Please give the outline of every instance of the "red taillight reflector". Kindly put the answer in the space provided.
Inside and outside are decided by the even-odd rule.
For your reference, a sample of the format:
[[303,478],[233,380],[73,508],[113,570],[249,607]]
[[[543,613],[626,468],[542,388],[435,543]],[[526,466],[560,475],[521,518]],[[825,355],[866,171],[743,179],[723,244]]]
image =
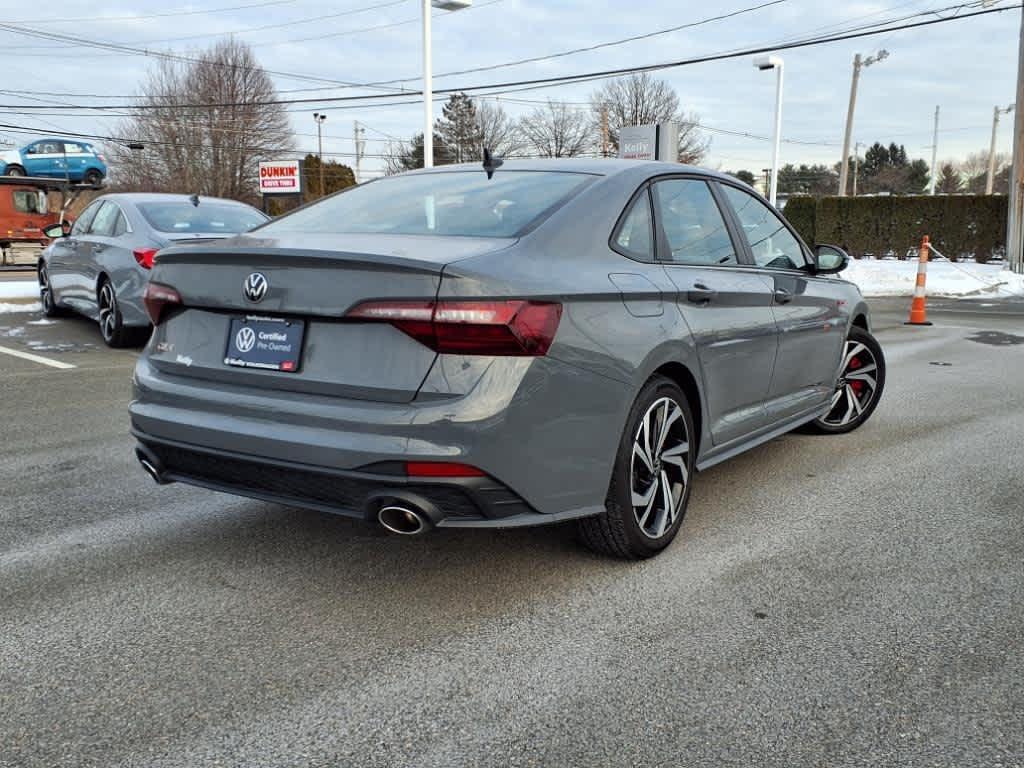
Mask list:
[[179,293],[173,287],[151,282],[145,288],[143,299],[144,304],[153,324],[158,325],[161,320],[163,312],[168,305],[180,305],[182,301]]
[[137,263],[145,269],[150,269],[154,266],[157,249],[137,249],[133,251],[133,255]]
[[467,464],[446,462],[405,462],[406,476],[413,477],[444,478],[475,477],[483,477],[487,474],[478,468]]
[[561,304],[553,302],[537,302],[524,300],[474,301],[455,300],[436,302],[386,301],[369,302],[357,306],[346,315],[348,319],[387,322],[436,352],[501,356],[542,356],[546,354],[556,334],[562,311]]

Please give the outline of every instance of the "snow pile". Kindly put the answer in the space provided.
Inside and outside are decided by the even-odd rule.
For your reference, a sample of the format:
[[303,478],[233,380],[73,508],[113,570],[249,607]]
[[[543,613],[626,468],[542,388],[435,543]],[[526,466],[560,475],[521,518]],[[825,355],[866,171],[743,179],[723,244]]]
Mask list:
[[0,314],[42,312],[42,307],[40,303],[6,303],[0,302]]
[[[997,264],[956,263],[945,261],[929,262],[927,270],[926,291],[929,296],[960,298],[994,298],[1014,296],[1024,297],[1024,275],[1014,273]],[[847,269],[838,276],[857,284],[864,296],[911,296],[914,289],[918,265],[917,261],[879,260],[865,258],[851,261]]]
[[37,282],[33,280],[31,281],[0,281],[0,300],[5,299],[25,299],[38,297],[39,293],[39,286]]

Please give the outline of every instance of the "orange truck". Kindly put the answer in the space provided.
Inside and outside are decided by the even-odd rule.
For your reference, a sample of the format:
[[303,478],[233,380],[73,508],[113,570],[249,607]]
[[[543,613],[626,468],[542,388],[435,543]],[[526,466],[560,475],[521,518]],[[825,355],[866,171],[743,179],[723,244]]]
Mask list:
[[4,176],[0,178],[0,250],[6,252],[11,245],[22,243],[33,243],[45,246],[50,240],[44,235],[44,229],[60,222],[61,216],[59,212],[50,213],[47,193],[61,188],[52,180]]

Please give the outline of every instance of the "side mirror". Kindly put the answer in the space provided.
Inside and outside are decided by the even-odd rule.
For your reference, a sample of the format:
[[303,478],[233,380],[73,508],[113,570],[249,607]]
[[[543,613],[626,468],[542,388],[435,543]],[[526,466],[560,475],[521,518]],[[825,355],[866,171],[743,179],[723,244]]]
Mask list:
[[815,246],[815,274],[834,274],[842,271],[848,266],[850,258],[848,254],[842,249],[837,246],[825,244],[820,244]]
[[64,237],[66,233],[63,225],[59,223],[57,224],[53,224],[43,229],[44,234],[47,238],[54,239]]

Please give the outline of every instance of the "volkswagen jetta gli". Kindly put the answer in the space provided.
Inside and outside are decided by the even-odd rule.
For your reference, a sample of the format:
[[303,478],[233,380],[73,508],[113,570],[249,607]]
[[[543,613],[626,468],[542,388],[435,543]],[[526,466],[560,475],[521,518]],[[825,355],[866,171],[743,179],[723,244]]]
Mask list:
[[160,252],[145,299],[156,330],[136,369],[131,418],[141,464],[159,482],[179,481],[243,495],[365,518],[398,533],[418,533],[433,527],[504,527],[576,520],[584,542],[601,552],[643,558],[664,549],[681,525],[695,473],[798,426],[830,434],[850,431],[868,420],[882,393],[885,372],[882,351],[870,333],[868,309],[856,287],[833,276],[846,265],[846,254],[828,245],[811,250],[765,200],[733,178],[675,164],[608,160],[553,160],[430,169],[374,181],[328,198],[231,240]]

